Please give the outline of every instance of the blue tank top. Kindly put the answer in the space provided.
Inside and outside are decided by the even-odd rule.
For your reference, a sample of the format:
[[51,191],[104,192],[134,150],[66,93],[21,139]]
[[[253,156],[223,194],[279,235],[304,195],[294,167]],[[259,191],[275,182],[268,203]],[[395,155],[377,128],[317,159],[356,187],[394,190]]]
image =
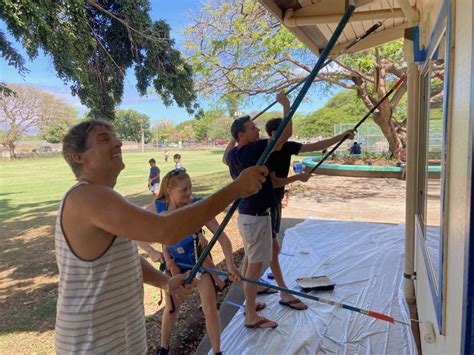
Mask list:
[[[196,255],[195,250],[197,247],[197,237],[195,233],[186,237],[176,244],[172,245],[166,245],[168,251],[175,261],[176,263],[180,263],[192,265],[196,264]],[[160,200],[155,201],[156,210],[158,214],[168,210],[168,207],[166,201]],[[193,198],[193,203],[199,201],[201,198]],[[196,247],[195,244],[195,239],[196,241]]]

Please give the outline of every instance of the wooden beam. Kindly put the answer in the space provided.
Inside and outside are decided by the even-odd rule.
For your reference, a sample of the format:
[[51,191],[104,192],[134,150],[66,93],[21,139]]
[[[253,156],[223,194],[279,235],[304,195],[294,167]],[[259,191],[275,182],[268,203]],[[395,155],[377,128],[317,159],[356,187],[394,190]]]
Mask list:
[[403,37],[405,28],[411,27],[409,26],[411,25],[407,22],[384,30],[380,30],[372,34],[348,50],[345,49],[347,43],[342,43],[334,47],[332,51],[333,55],[337,55],[341,53],[353,53],[368,49]]

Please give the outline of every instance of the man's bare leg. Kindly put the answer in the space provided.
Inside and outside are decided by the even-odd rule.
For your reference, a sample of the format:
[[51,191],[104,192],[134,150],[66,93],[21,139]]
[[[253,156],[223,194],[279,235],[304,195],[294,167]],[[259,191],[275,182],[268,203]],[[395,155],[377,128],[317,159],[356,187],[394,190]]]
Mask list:
[[[249,283],[244,283],[244,291],[246,302],[245,325],[252,325],[264,319],[264,318],[258,315],[256,311],[256,304],[257,286]],[[248,265],[245,276],[246,277],[253,280],[259,280],[261,274],[263,263],[261,262],[253,263],[249,262]],[[275,327],[277,323],[269,321],[261,326],[265,328]]]
[[[270,268],[277,284],[279,286],[283,288],[288,288],[285,282],[283,277],[282,272],[279,261],[279,257],[280,247],[279,243],[278,238],[272,238],[272,259],[270,262]],[[286,302],[298,299],[292,295],[288,293],[280,292],[280,297],[282,301]],[[295,308],[305,309],[306,307],[302,302],[294,304]]]

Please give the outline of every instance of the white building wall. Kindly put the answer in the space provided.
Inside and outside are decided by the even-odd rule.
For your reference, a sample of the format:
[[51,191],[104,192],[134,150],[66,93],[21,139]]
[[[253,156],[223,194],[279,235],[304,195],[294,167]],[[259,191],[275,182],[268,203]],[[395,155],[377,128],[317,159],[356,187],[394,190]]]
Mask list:
[[[416,289],[418,313],[420,321],[429,321],[433,323],[437,334],[436,342],[432,344],[427,343],[421,338],[423,354],[459,354],[461,349],[462,306],[464,263],[465,254],[464,245],[466,238],[469,238],[468,231],[469,216],[468,169],[471,164],[469,147],[470,119],[470,89],[473,78],[473,69],[471,63],[473,52],[473,8],[472,0],[453,0],[453,23],[452,43],[454,54],[452,60],[453,72],[451,77],[452,83],[450,96],[451,104],[450,126],[448,132],[448,163],[447,172],[448,184],[446,197],[447,201],[447,236],[445,244],[446,299],[446,312],[443,316],[446,323],[445,336],[440,336],[426,272],[424,268],[423,257],[418,247],[416,253],[416,266],[417,274]],[[420,23],[432,27],[434,23],[432,9],[436,7],[433,1],[423,1],[423,10],[429,9],[428,13],[423,11]],[[423,31],[429,36],[431,29],[423,26]]]

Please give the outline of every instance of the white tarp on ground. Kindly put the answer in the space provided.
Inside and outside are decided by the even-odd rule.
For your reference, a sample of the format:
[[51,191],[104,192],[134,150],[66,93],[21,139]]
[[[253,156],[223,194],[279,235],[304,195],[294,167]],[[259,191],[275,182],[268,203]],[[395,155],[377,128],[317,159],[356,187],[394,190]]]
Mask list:
[[[344,221],[334,221],[309,219],[286,231],[280,261],[288,287],[296,290],[300,290],[295,281],[299,277],[322,275],[328,276],[336,285],[335,291],[313,292],[319,297],[386,314],[403,321],[409,323],[409,311],[404,299],[403,290],[404,226]],[[279,294],[258,296],[258,302],[265,301],[268,307],[259,314],[279,323],[279,327],[273,330],[258,330],[248,329],[243,326],[244,316],[240,309],[222,333],[222,350],[228,354],[408,354],[417,354],[415,342],[410,327],[396,323],[395,325],[357,313],[305,299],[310,308],[305,311],[295,311],[278,304]],[[268,269],[262,279],[267,280]]]

